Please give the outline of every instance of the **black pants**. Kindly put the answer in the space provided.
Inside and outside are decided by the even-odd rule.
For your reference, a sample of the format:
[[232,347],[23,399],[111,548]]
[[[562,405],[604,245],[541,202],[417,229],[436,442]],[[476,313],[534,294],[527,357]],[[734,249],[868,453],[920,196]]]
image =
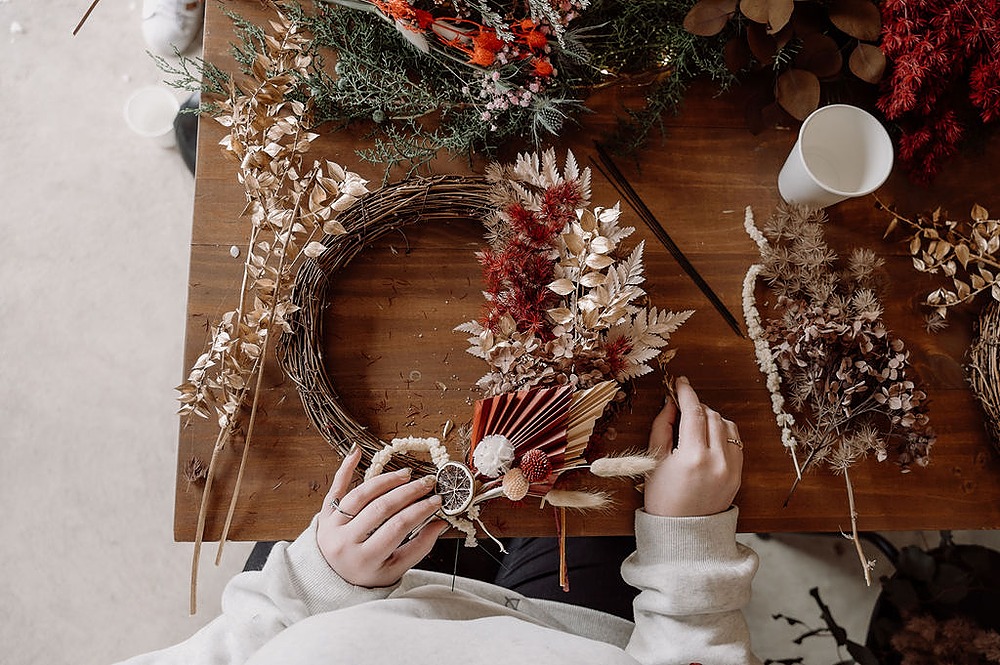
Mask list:
[[[498,552],[494,543],[484,539],[477,548],[466,548],[460,539],[439,540],[430,554],[416,567],[491,582],[530,597],[557,601],[595,609],[633,621],[632,603],[637,591],[621,580],[620,564],[635,548],[635,537],[568,537],[566,543],[569,592],[563,591],[559,584],[559,554],[557,538],[516,538],[503,541],[509,554],[504,555]],[[274,542],[261,542],[256,544],[244,570],[260,570]]]

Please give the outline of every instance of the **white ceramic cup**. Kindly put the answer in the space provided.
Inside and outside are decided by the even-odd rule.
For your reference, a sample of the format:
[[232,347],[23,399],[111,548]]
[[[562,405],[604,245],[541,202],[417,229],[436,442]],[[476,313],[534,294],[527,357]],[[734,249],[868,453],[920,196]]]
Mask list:
[[152,139],[160,146],[169,147],[176,145],[173,123],[181,105],[171,90],[162,86],[151,85],[138,88],[127,100],[124,107],[124,117],[129,128],[138,135]]
[[852,197],[862,196],[871,193],[883,184],[890,174],[893,164],[893,145],[887,133],[879,121],[867,112],[855,106],[838,104],[819,108],[806,118],[800,129],[798,138],[778,177],[778,191],[786,202],[804,205],[814,208],[823,208]]

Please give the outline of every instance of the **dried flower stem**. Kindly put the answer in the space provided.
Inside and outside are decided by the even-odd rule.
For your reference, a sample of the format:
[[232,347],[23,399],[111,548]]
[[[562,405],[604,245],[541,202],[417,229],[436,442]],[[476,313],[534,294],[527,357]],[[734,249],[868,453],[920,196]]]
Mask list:
[[877,207],[886,211],[891,217],[883,237],[888,237],[901,223],[909,231],[909,252],[914,270],[931,274],[943,274],[950,282],[949,286],[935,289],[926,295],[923,304],[934,311],[927,316],[926,328],[932,333],[947,326],[947,314],[950,308],[972,302],[985,291],[996,301],[1000,303],[1000,219],[990,219],[988,211],[978,204],[973,206],[968,221],[951,220],[940,207],[929,214],[917,214],[914,220],[903,216],[875,197]]
[[[220,565],[225,543],[227,539],[239,496],[257,415],[263,376],[262,368],[258,368],[249,419],[241,459],[224,526],[219,541],[215,564]],[[264,336],[264,344],[260,354],[261,359],[266,358],[272,337],[271,332],[279,300],[277,295],[281,290],[281,279],[284,272],[285,263],[289,253],[286,248],[281,253],[277,271],[277,281],[268,316],[269,323]],[[295,211],[292,216],[292,225],[300,216],[301,207],[296,205]],[[287,176],[287,169],[282,172],[281,179],[281,185]],[[295,136],[295,142],[297,142],[301,127],[299,123]],[[315,227],[309,237],[310,241],[315,235]],[[244,280],[248,277],[245,269],[244,274]],[[241,295],[241,308],[243,305],[243,296]],[[248,261],[252,253],[248,251]],[[289,243],[291,238],[289,234]]]
[[291,268],[300,256],[317,257],[326,247],[313,240],[320,232],[334,234],[346,232],[334,218],[367,190],[362,179],[331,162],[304,167],[304,156],[317,134],[306,131],[312,111],[310,102],[290,101],[312,59],[310,41],[274,4],[280,22],[269,22],[277,36],[267,35],[265,52],[257,55],[250,72],[255,80],[249,93],[230,80],[228,100],[222,101],[216,120],[231,130],[221,144],[239,161],[238,177],[248,196],[244,215],[251,219],[249,242],[236,310],[226,313],[214,331],[211,349],[199,358],[186,383],[180,386],[181,413],[208,416],[214,408],[220,424],[199,512],[192,569],[191,612],[195,612],[197,573],[209,501],[219,454],[235,430],[237,415],[252,392],[249,420],[240,464],[215,560],[219,564],[238,501],[262,392],[263,364],[272,345],[271,336],[292,330],[287,316],[296,310],[287,289],[293,276]]
[[[1000,261],[997,260],[990,256],[974,250],[975,244],[972,240],[961,235],[961,233],[956,235],[967,244],[970,250],[969,260],[981,263],[1000,269]],[[922,231],[926,228],[918,223],[900,214],[882,201],[877,195],[873,195],[879,208],[883,210],[892,216],[894,220],[905,224],[915,231]],[[888,236],[892,229],[888,229],[885,235]]]
[[215,475],[216,466],[219,454],[224,447],[232,428],[228,426],[219,430],[213,450],[205,480],[205,486],[202,493],[202,498],[198,516],[193,550],[190,585],[189,611],[192,616],[197,612],[197,586],[200,556],[203,540],[207,513],[208,499],[210,495]]
[[843,470],[848,497],[852,531],[850,538],[853,542],[863,569],[866,585],[870,587],[872,583],[871,572],[874,566],[874,561],[868,559],[863,549],[858,535],[857,520],[857,511],[855,506],[854,491],[846,466]]

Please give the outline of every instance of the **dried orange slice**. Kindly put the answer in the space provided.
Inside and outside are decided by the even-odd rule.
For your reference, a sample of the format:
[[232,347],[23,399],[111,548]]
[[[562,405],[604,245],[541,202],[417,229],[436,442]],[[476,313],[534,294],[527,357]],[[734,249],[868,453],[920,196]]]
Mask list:
[[472,502],[474,494],[474,479],[471,470],[465,465],[458,462],[450,461],[443,465],[436,475],[436,481],[435,492],[442,497],[442,513],[451,516],[460,514],[468,510]]

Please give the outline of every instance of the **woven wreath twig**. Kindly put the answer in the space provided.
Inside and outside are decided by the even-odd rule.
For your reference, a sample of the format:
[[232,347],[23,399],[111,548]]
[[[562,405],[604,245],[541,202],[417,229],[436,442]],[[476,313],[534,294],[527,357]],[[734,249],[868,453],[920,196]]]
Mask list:
[[[329,248],[319,256],[305,263],[299,271],[292,292],[293,303],[301,308],[289,319],[293,332],[282,335],[277,346],[277,358],[284,372],[297,386],[305,411],[321,436],[343,456],[356,442],[362,449],[362,461],[358,468],[368,468],[374,457],[388,445],[373,434],[344,408],[326,369],[321,343],[323,337],[322,314],[327,298],[327,290],[338,272],[347,266],[358,253],[384,235],[417,224],[433,224],[457,220],[480,219],[490,204],[490,186],[484,178],[455,176],[440,176],[405,181],[391,185],[367,195],[338,218],[346,230],[345,234],[325,237],[322,242]],[[387,463],[390,468],[409,466],[426,474],[435,472],[436,468],[425,460],[399,454]]]
[[992,302],[984,308],[978,323],[978,335],[971,345],[968,352],[969,362],[967,368],[968,380],[985,414],[986,425],[996,451],[1000,454],[1000,303]]

